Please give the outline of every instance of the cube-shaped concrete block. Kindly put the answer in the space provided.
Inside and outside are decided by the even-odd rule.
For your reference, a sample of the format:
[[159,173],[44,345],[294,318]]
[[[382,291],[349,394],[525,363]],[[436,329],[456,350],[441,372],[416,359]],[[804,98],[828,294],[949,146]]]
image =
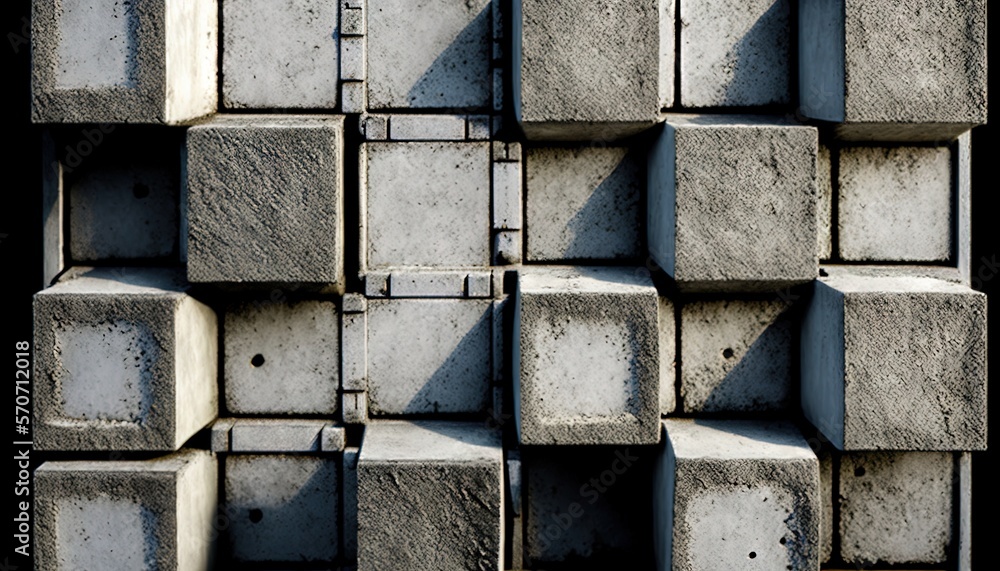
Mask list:
[[987,115],[987,47],[986,43],[987,1],[980,0],[869,2],[862,0],[806,0],[799,6],[799,77],[800,111],[808,117],[838,123],[837,132],[841,138],[857,140],[939,140],[954,137],[975,125],[985,123]]
[[986,445],[986,296],[961,285],[932,278],[891,275],[865,277],[844,271],[816,281],[801,324],[801,396],[804,415],[840,450],[983,450]]
[[187,130],[187,167],[188,279],[194,282],[265,282],[317,284],[337,292],[343,291],[343,116],[247,116],[222,117]]
[[323,301],[277,302],[251,301],[230,305],[226,311],[223,330],[224,346],[224,381],[226,410],[232,414],[315,414],[334,415],[338,409],[337,391],[340,383],[340,321],[338,309],[333,302]]
[[791,63],[790,56],[790,0],[680,0],[680,103],[685,107],[705,107],[783,105],[790,102],[789,78]]
[[214,113],[217,102],[217,66],[218,22],[217,0],[194,2],[159,0],[140,2],[122,2],[118,0],[37,0],[32,3],[32,120],[46,123],[79,123],[98,122],[175,124]]
[[367,24],[368,104],[370,109],[488,109],[492,101],[490,64],[491,42],[491,0],[433,0],[417,3],[407,0],[367,0]]
[[945,262],[953,256],[953,206],[951,151],[946,147],[850,147],[839,150],[838,230],[840,259],[847,261],[880,262]]
[[660,299],[648,273],[634,268],[585,267],[526,268],[519,271],[514,316],[512,360],[515,416],[521,444],[653,444],[659,440],[661,354],[659,325]]
[[640,259],[644,254],[642,235],[641,206],[645,185],[644,158],[624,147],[552,147],[548,148],[529,148],[526,152],[525,214],[526,218],[526,255],[528,261],[593,260],[617,260]]
[[332,108],[337,105],[339,70],[339,11],[337,2],[325,0],[222,0],[223,47],[222,54],[222,97],[225,108],[278,109],[304,108],[309,109]]
[[688,571],[707,569],[788,569],[803,571],[819,569],[821,504],[819,461],[799,431],[792,424],[773,422],[668,419],[663,421],[666,440],[654,479],[654,521],[657,568],[661,570]]
[[73,268],[59,282],[34,297],[35,372],[36,386],[34,415],[35,447],[42,450],[131,450],[154,451],[175,450],[217,416],[217,319],[213,310],[189,296],[179,272],[163,269]]
[[528,138],[536,140],[605,140],[621,138],[652,127],[658,119],[661,107],[671,105],[673,96],[674,2],[667,0],[609,3],[599,0],[580,0],[570,3],[557,0],[513,0],[512,5],[513,106],[516,118]]
[[98,569],[112,571],[133,571],[139,569],[168,569],[180,571],[199,571],[212,568],[215,550],[218,494],[217,489],[218,468],[214,455],[204,451],[184,450],[174,454],[150,460],[126,461],[47,461],[35,471],[35,569],[49,571],[68,569]]
[[684,291],[773,291],[815,279],[818,273],[817,240],[817,158],[818,138],[817,129],[760,116],[672,115],[650,151],[648,169],[647,238],[651,256]]
[[367,425],[357,465],[358,571],[390,569],[501,569],[504,542],[503,455],[499,433],[489,430],[481,423],[439,422],[377,421]]
[[789,409],[792,384],[792,323],[787,304],[780,300],[731,299],[695,301],[683,304],[681,311],[681,392],[685,412],[760,412]]
[[259,455],[231,454],[224,459],[225,474],[224,491],[226,505],[232,517],[226,530],[233,560],[240,562],[331,562],[339,555],[339,459],[334,457],[301,455]]

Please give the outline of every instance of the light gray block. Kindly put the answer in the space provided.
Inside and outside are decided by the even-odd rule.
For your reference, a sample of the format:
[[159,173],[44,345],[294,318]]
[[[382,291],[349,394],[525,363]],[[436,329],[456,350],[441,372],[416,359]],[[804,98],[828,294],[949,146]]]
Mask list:
[[[225,107],[232,109],[249,108],[254,109],[333,108],[337,105],[339,49],[338,3],[324,0],[222,0],[223,60],[222,96]],[[353,77],[345,73],[345,78],[362,79]]]
[[789,58],[790,28],[790,0],[680,0],[680,103],[685,107],[706,107],[784,105],[790,102],[789,76],[791,63]]
[[514,318],[512,363],[515,419],[521,444],[655,444],[659,439],[661,352],[659,326],[660,301],[649,275],[633,268],[571,267],[524,268],[519,272]]
[[389,116],[385,115],[363,115],[360,119],[361,133],[366,140],[386,140],[389,136]]
[[948,147],[850,147],[841,149],[839,162],[838,225],[840,258],[845,261],[884,262],[942,262],[951,259],[953,248],[953,199],[951,153]]
[[369,298],[378,297],[387,297],[389,293],[389,282],[390,272],[380,272],[367,271],[364,276],[365,288],[364,295]]
[[367,108],[367,99],[366,82],[358,81],[344,81],[341,85],[341,112],[347,114],[357,114],[364,113]]
[[336,292],[343,291],[343,116],[265,116],[241,115],[218,118],[187,130],[187,161],[188,279],[194,282],[255,283],[315,283]]
[[903,278],[912,277],[930,278],[962,285],[968,285],[958,268],[934,265],[881,265],[871,264],[859,265],[855,264],[839,265],[824,264],[821,269],[825,277],[853,276],[858,277],[899,277]]
[[792,381],[792,326],[787,304],[780,300],[731,299],[696,301],[683,304],[681,311],[681,392],[685,412],[760,412],[790,409]]
[[660,382],[659,405],[660,414],[665,416],[673,412],[676,408],[677,356],[676,336],[677,332],[676,314],[674,305],[668,297],[659,296],[659,320],[658,325],[659,333],[660,365],[659,376]]
[[963,278],[964,283],[971,286],[975,289],[981,289],[982,279],[978,276],[980,287],[976,286],[972,279],[971,256],[972,195],[971,142],[971,132],[966,132],[959,137],[952,147],[953,160],[956,164],[955,175],[953,186],[955,190],[954,198],[955,202],[953,208],[956,213],[957,220],[955,226],[957,244],[954,249],[955,253],[955,264]]
[[341,52],[340,67],[340,71],[341,77],[345,80],[354,80],[363,81],[366,77],[365,40],[363,37],[346,37],[340,39],[340,48]]
[[971,549],[972,533],[971,527],[972,523],[972,455],[968,452],[962,452],[958,454],[958,477],[957,482],[959,487],[958,496],[959,505],[958,510],[958,531],[957,566],[958,571],[972,571],[972,553]]
[[189,296],[181,276],[175,270],[147,268],[74,268],[65,273],[57,284],[36,294],[34,301],[35,392],[34,423],[34,444],[38,450],[136,450],[155,451],[178,450],[184,442],[216,417],[218,407],[217,390],[217,319],[213,310]]
[[368,403],[367,392],[345,392],[341,393],[341,407],[342,419],[345,424],[365,424],[368,420]]
[[32,49],[32,121],[46,123],[94,123],[98,122],[176,124],[214,113],[217,102],[217,51],[218,37],[217,0],[198,2],[179,2],[166,0],[126,3],[116,0],[39,0],[32,3],[31,31]]
[[342,36],[363,36],[366,32],[366,21],[364,9],[365,4],[365,0],[340,0],[340,28]]
[[465,296],[467,272],[459,271],[394,271],[389,278],[389,295],[396,298],[409,297],[426,297],[459,298]]
[[357,472],[359,449],[355,447],[349,447],[344,450],[342,457],[342,468],[343,480],[342,491],[343,497],[342,518],[343,524],[342,540],[343,558],[350,560],[357,560],[358,524],[358,501],[357,497],[358,489],[358,476]]
[[975,125],[985,123],[987,115],[987,95],[986,0],[906,0],[895,2],[867,2],[863,0],[806,0],[799,7],[799,75],[800,111],[808,117],[838,123],[837,135],[848,140],[907,140],[938,141],[954,137]]
[[820,542],[820,563],[827,564],[832,556],[834,512],[833,501],[834,496],[833,487],[833,470],[834,466],[833,455],[828,448],[817,452],[820,465],[821,497],[821,517],[819,538]]
[[368,101],[371,109],[485,109],[490,106],[491,96],[490,52],[491,48],[490,0],[430,0],[418,3],[407,0],[368,0],[367,21],[368,59]]
[[492,291],[493,277],[492,272],[468,272],[465,278],[465,296],[473,298],[482,298],[491,297],[493,293]]
[[802,408],[806,417],[840,450],[983,450],[986,445],[986,295],[957,284],[926,277],[858,276],[845,271],[816,281],[802,321],[800,347]]
[[482,141],[489,140],[492,132],[492,120],[490,115],[471,115],[467,117],[467,140]]
[[525,213],[527,227],[526,236],[528,261],[593,260],[639,259],[644,254],[640,203],[644,193],[645,182],[644,163],[638,155],[624,147],[573,147],[528,148],[526,152]]
[[304,455],[263,455],[231,454],[224,459],[225,473],[224,492],[226,505],[233,516],[226,531],[233,560],[240,562],[330,562],[339,555],[339,484],[338,469],[339,459]]
[[521,162],[501,160],[494,154],[492,168],[493,220],[493,229],[498,230],[520,230],[522,226],[522,169]]
[[392,415],[477,413],[486,410],[489,404],[491,371],[491,300],[373,300],[368,302],[368,405],[372,416]]
[[195,571],[212,568],[215,550],[217,503],[217,464],[214,456],[206,451],[187,450],[151,460],[127,461],[49,461],[34,472],[35,491],[34,514],[35,568],[47,571],[61,569],[99,569],[111,571],[131,571],[137,569],[175,569],[179,571]]
[[818,256],[820,260],[829,260],[832,256],[832,211],[833,191],[831,153],[830,149],[825,145],[820,144],[818,148],[817,163],[817,187],[819,194],[819,199],[817,207],[818,213]]
[[367,310],[367,301],[364,295],[355,293],[346,293],[342,298],[342,311],[345,313],[361,313]]
[[237,420],[230,418],[219,418],[210,426],[210,448],[212,452],[219,453],[229,452],[231,447],[231,430]]
[[231,431],[231,452],[252,452],[256,453],[275,452],[287,453],[300,452],[317,452],[321,450],[321,433],[330,422],[319,420],[296,419],[237,419]]
[[762,568],[769,569],[815,570],[819,568],[821,513],[819,461],[797,429],[789,423],[668,419],[663,421],[666,440],[654,480],[654,521],[657,568],[661,570],[732,569]]
[[652,258],[674,279],[682,291],[774,291],[815,279],[818,273],[817,240],[817,186],[816,182],[818,137],[816,129],[762,116],[671,115],[648,155],[647,239]]
[[496,265],[511,265],[520,264],[522,260],[522,248],[521,231],[497,231],[494,236],[494,252]]
[[346,432],[343,426],[337,426],[327,425],[322,428],[320,439],[320,450],[324,452],[340,452],[344,451],[346,443]]
[[466,117],[458,115],[400,115],[389,116],[389,139],[400,141],[461,141],[466,139]]
[[367,425],[357,465],[358,571],[423,568],[436,569],[502,569],[504,539],[503,457],[500,436],[477,423],[382,421]]
[[[342,361],[341,376],[341,389],[346,390],[358,390],[362,391],[367,389],[367,362],[368,358],[367,345],[367,314],[363,313],[345,313],[341,319],[341,357]],[[347,297],[345,296],[345,307],[347,303]]]

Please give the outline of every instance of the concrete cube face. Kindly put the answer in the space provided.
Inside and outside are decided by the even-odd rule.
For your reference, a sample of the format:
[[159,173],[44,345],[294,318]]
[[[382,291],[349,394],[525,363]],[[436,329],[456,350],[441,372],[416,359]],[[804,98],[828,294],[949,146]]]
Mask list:
[[647,235],[651,256],[676,282],[681,291],[772,291],[814,279],[818,274],[817,239],[817,132],[814,128],[775,123],[764,117],[672,116],[650,151],[648,171]]
[[80,270],[79,276],[60,283],[36,295],[34,305],[37,357],[35,375],[40,380],[35,412],[36,447],[45,450],[175,450],[216,416],[217,410],[217,323],[214,311],[178,290],[176,275],[168,270]]
[[367,96],[369,109],[445,109],[484,110],[490,108],[492,99],[490,66],[492,43],[491,0],[433,0],[417,3],[406,0],[369,0],[367,6]]
[[515,310],[513,374],[515,410],[519,439],[522,444],[656,444],[659,438],[660,380],[659,313],[661,306],[656,290],[647,276],[628,268],[568,267],[519,271]]
[[550,147],[528,149],[526,161],[526,200],[527,242],[526,253],[528,261],[605,260],[625,260],[641,258],[644,253],[640,204],[645,192],[644,158],[624,147]]
[[801,327],[802,408],[807,418],[840,450],[982,450],[986,444],[986,296],[961,285],[924,277],[859,276],[847,274],[822,279],[815,284]]
[[247,302],[230,306],[226,311],[224,325],[224,378],[226,410],[234,414],[315,414],[334,415],[338,410],[337,391],[339,387],[340,370],[339,313],[334,303],[321,301],[302,301],[293,303]]
[[339,291],[343,291],[343,116],[235,116],[222,118],[187,130],[187,278],[193,282],[246,283],[296,283],[317,284]]
[[268,455],[234,454],[226,457],[224,491],[226,505],[232,517],[227,531],[232,559],[241,562],[317,562],[334,560],[339,554],[338,524],[339,502],[338,458],[300,455]]
[[33,3],[32,24],[32,117],[35,122],[58,123],[112,122],[174,124],[207,115],[215,111],[217,99],[217,51],[218,29],[216,0],[195,3],[161,0],[131,4],[109,0],[42,0]]

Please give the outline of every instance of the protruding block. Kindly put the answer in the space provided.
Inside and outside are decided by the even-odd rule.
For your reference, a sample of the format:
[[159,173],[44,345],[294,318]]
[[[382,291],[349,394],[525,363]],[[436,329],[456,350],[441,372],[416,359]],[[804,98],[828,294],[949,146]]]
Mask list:
[[840,450],[983,450],[986,445],[986,296],[964,286],[926,277],[890,275],[865,277],[845,271],[816,281],[801,325],[801,351],[802,407],[806,417]]
[[518,274],[512,356],[515,415],[521,444],[652,444],[659,441],[660,393],[659,298],[648,273],[632,268],[580,267],[523,268]]
[[298,452],[317,452],[321,450],[321,433],[330,423],[323,420],[301,419],[237,419],[231,431],[231,452],[252,452],[256,453],[273,452],[289,453]]
[[388,117],[388,138],[392,140],[403,141],[461,141],[466,139],[467,127],[466,117],[459,115],[407,115],[399,114]]
[[231,432],[236,420],[231,418],[219,418],[210,426],[210,449],[216,453],[222,453],[229,452],[231,447]]
[[496,265],[511,265],[520,264],[522,260],[522,231],[509,231],[505,230],[496,232],[494,236],[494,253]]
[[212,568],[217,534],[217,464],[214,456],[206,451],[184,450],[174,454],[150,460],[128,461],[47,461],[35,471],[34,568],[47,571],[61,569],[98,569],[112,571],[132,571],[138,569],[175,569],[179,571],[194,571]]
[[654,521],[657,568],[661,570],[742,569],[753,567],[806,571],[819,569],[821,504],[819,461],[797,429],[792,424],[765,422],[668,419],[663,421],[666,441],[654,481]]
[[494,154],[492,168],[493,220],[493,228],[497,230],[520,230],[522,226],[522,169],[520,161],[506,161]]
[[[368,376],[367,367],[368,356],[367,341],[367,315],[363,311],[353,313],[346,313],[342,316],[341,343],[341,357],[342,361],[341,376],[341,386],[342,390],[359,391],[367,390],[367,380]],[[348,299],[345,295],[344,302],[344,308],[348,306]],[[363,307],[367,308],[367,302]]]
[[673,412],[677,406],[676,398],[677,368],[677,348],[676,344],[677,330],[677,321],[675,308],[670,299],[664,296],[659,296],[659,347],[660,353],[659,364],[660,368],[659,373],[660,384],[659,395],[659,408],[661,416],[665,416]]
[[222,117],[187,130],[187,163],[188,279],[194,282],[253,283],[309,283],[335,291],[343,291],[343,116],[262,116],[242,115]]
[[341,411],[344,424],[365,424],[368,420],[368,396],[367,392],[361,391],[346,391],[341,393]]
[[191,436],[215,418],[218,410],[217,387],[217,320],[213,310],[185,294],[187,287],[178,273],[167,269],[74,268],[64,275],[60,282],[34,296],[35,371],[34,443],[39,450],[132,450],[157,451],[176,450]]
[[672,115],[650,151],[648,169],[647,239],[651,255],[683,291],[774,291],[815,279],[818,273],[817,240],[817,187],[816,182],[818,137],[816,129],[761,116]]
[[503,458],[500,436],[477,423],[382,421],[367,425],[357,467],[358,571],[390,569],[479,569],[502,570],[503,541]]
[[832,256],[832,214],[833,192],[832,169],[832,154],[830,148],[825,145],[820,144],[818,148],[817,163],[817,186],[819,199],[817,207],[818,213],[818,256],[820,260],[829,260]]
[[320,439],[320,450],[324,452],[340,452],[344,451],[346,443],[346,432],[343,426],[339,426],[327,425],[322,428]]

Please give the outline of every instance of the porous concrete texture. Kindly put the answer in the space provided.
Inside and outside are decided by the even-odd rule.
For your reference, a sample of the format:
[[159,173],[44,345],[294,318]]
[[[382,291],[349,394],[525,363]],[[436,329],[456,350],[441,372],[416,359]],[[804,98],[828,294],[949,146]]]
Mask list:
[[660,391],[660,298],[647,272],[634,268],[590,267],[523,267],[518,273],[513,329],[512,376],[515,417],[519,441],[523,444],[653,444],[659,441]]
[[337,106],[339,73],[339,2],[320,0],[221,0],[223,37],[222,62],[222,97],[225,108],[276,109],[329,109]]
[[647,238],[650,255],[683,291],[774,291],[815,279],[818,271],[817,242],[817,214],[818,192],[816,183],[818,138],[816,129],[765,116],[720,116],[671,114],[648,154]]
[[334,457],[281,454],[266,455],[232,454],[224,458],[224,495],[227,508],[232,515],[226,533],[233,560],[244,563],[257,562],[295,563],[306,562],[332,562],[339,554],[339,491],[338,459]]
[[952,138],[975,125],[987,122],[986,0],[904,0],[896,2],[867,2],[863,0],[805,0],[799,5],[799,76],[800,110],[807,117],[838,123],[836,131],[840,137],[854,140],[914,140],[931,141]]
[[819,192],[819,201],[817,206],[818,216],[818,256],[820,260],[829,260],[832,255],[832,212],[833,192],[832,169],[832,156],[830,148],[826,145],[820,144],[818,148],[817,163],[817,188]]
[[881,564],[943,564],[948,562],[952,541],[957,532],[952,526],[957,520],[953,514],[953,489],[955,461],[953,453],[933,452],[855,452],[844,454],[840,460],[839,487],[838,492],[840,556],[847,564],[870,565],[877,562]]
[[762,412],[790,409],[792,388],[793,323],[786,302],[778,300],[732,299],[728,300],[706,300],[683,303],[681,310],[681,360],[680,391],[685,412]]
[[57,284],[36,294],[34,301],[35,392],[34,413],[34,444],[38,450],[113,450],[174,451],[217,416],[217,319],[213,310],[188,295],[180,271],[152,268],[78,268],[66,272]]
[[794,425],[780,422],[684,419],[662,420],[665,440],[654,478],[654,541],[658,569],[680,571],[708,569],[818,569],[821,512],[819,460]]
[[783,105],[791,100],[789,84],[790,66],[790,0],[679,0],[680,55],[680,104],[687,108],[709,107]]
[[609,140],[635,134],[653,126],[658,119],[660,108],[672,105],[674,38],[673,34],[674,2],[667,0],[651,0],[610,4],[601,0],[580,0],[570,3],[554,0],[512,0],[512,65],[514,113],[527,138],[534,140]]
[[34,475],[36,497],[34,501],[34,568],[46,571],[68,569],[99,569],[113,571],[131,571],[137,569],[174,569],[178,571],[197,571],[212,568],[215,550],[217,503],[217,465],[214,455],[204,451],[186,449],[171,455],[148,460],[88,461],[48,461],[37,468]]
[[588,147],[535,147],[526,149],[525,178],[526,259],[531,262],[545,262],[575,260],[629,260],[641,258],[644,253],[640,205],[644,196],[645,180],[643,154],[624,147]]
[[840,450],[899,450],[922,451],[949,450],[983,450],[986,445],[986,296],[962,285],[926,277],[890,275],[864,276],[844,271],[818,280],[812,287],[801,325],[800,352],[802,409],[806,417]]
[[328,427],[332,427],[330,422],[322,420],[302,419],[246,419],[235,419],[230,434],[231,442],[230,451],[244,453],[257,453],[278,452],[282,453],[305,452],[316,452],[323,450],[322,434]]
[[819,449],[817,454],[820,464],[821,498],[820,549],[820,562],[824,564],[828,562],[832,556],[834,511],[833,500],[834,496],[833,485],[833,475],[834,463],[832,450],[827,449]]
[[257,301],[233,303],[225,311],[223,334],[225,408],[231,414],[335,414],[338,410],[337,390],[340,383],[340,316],[335,302],[310,300],[294,302]]
[[313,283],[339,293],[344,288],[343,128],[343,116],[305,116],[239,115],[218,118],[187,130],[186,168],[187,276],[193,282],[246,283]]
[[945,262],[951,258],[954,246],[952,238],[955,209],[953,197],[951,153],[949,147],[845,147],[839,151],[838,213],[839,257],[845,261],[884,262]]
[[176,124],[211,114],[216,110],[218,37],[217,0],[190,2],[160,0],[132,3],[110,0],[39,0],[32,3],[31,25],[32,55],[32,120],[41,123],[93,123],[102,122]]
[[503,570],[504,523],[503,458],[500,436],[480,423],[388,421],[377,421],[368,424],[357,465],[358,571],[411,568]]

